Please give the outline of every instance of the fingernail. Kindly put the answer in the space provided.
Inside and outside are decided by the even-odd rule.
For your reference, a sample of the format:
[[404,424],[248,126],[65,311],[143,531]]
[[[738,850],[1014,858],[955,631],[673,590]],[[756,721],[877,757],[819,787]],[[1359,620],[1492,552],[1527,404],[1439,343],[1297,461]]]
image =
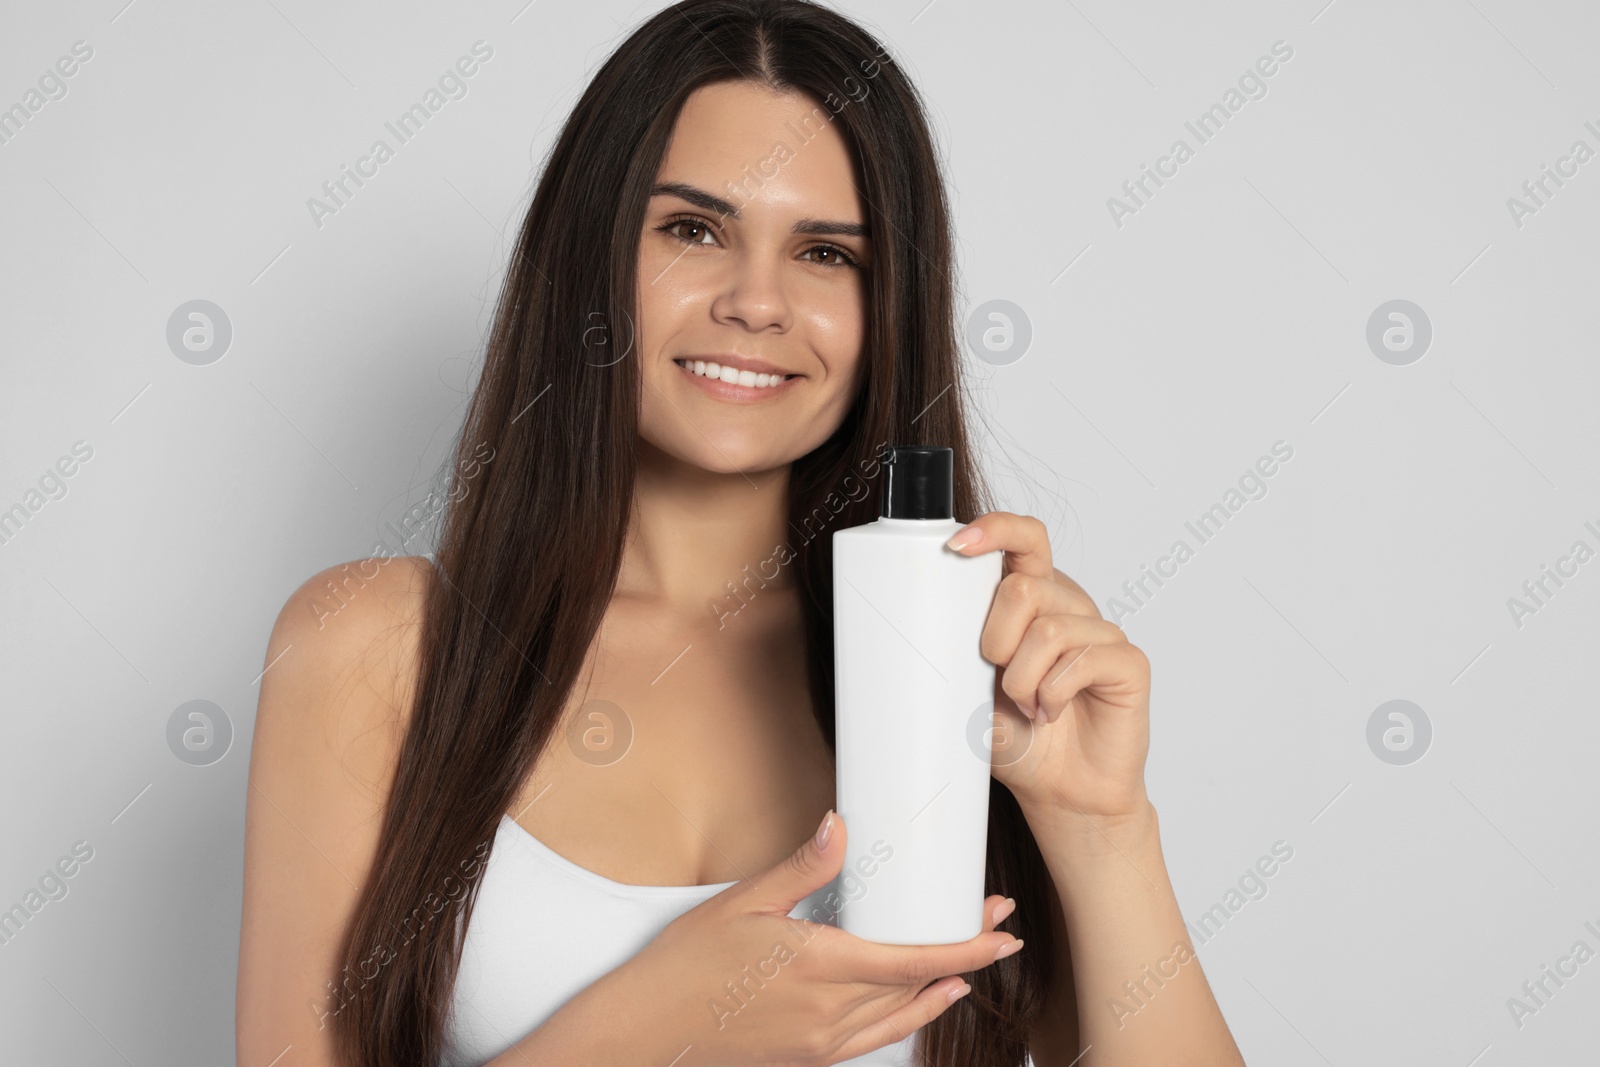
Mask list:
[[947,547],[958,550],[978,543],[982,538],[982,528],[971,525],[968,525],[957,531],[947,543]]
[[951,990],[948,998],[949,1002],[953,1002],[971,991],[971,985],[964,982],[958,987]]
[[825,849],[831,835],[833,809],[829,809],[815,836],[815,844],[818,850]]
[[1023,946],[1023,941],[1019,939],[1011,942],[1001,947],[997,952],[994,958],[996,961],[1007,957],[1020,950]]
[[1016,904],[1014,898],[1008,897],[994,908],[994,923],[997,925],[1007,917],[1015,910]]

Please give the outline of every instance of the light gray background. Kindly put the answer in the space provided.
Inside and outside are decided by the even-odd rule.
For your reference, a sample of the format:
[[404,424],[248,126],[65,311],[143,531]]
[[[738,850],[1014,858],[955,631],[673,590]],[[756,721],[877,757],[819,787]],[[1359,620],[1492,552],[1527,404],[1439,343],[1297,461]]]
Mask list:
[[[1280,438],[1294,458],[1124,626],[1154,662],[1151,786],[1183,914],[1194,922],[1280,839],[1295,853],[1200,952],[1224,1012],[1251,1064],[1567,1064],[1593,1061],[1600,963],[1592,960],[1519,1028],[1505,1002],[1600,923],[1594,676],[1600,561],[1590,561],[1519,628],[1506,602],[1579,539],[1600,549],[1600,481],[1594,469],[1600,160],[1591,160],[1519,228],[1506,201],[1600,124],[1600,16],[1591,4],[1473,0],[1123,5],[908,0],[847,6],[885,39],[929,99],[955,191],[964,309],[1002,298],[1024,309],[1033,341],[1013,363],[972,359],[984,452],[1009,508],[1046,519],[1058,562],[1103,604],[1158,556]],[[79,39],[95,54],[1,151],[0,509],[18,503],[79,439],[95,453],[0,552],[5,662],[0,907],[15,903],[78,839],[96,856],[0,953],[6,1060],[82,1064],[230,1062],[248,747],[267,634],[288,592],[318,568],[371,554],[389,521],[422,500],[463,412],[504,261],[544,152],[593,67],[656,1],[421,4],[106,2],[4,6],[0,106],[10,106]],[[479,38],[495,53],[454,99],[320,230],[305,204]],[[168,716],[191,699],[216,701],[233,722],[233,747],[209,767],[180,763],[165,742]],[[167,348],[167,317],[193,298],[221,305],[235,334],[221,361],[193,367]],[[1388,699],[1414,700],[1434,726],[1424,759],[1390,766],[1367,747],[1367,718]],[[1424,308],[1435,336],[1419,362],[1385,364],[1366,345],[1368,316],[1394,298]],[[1184,129],[1280,39],[1295,52],[1208,145]],[[1137,214],[1114,225],[1106,201],[1182,136],[1197,152]]]

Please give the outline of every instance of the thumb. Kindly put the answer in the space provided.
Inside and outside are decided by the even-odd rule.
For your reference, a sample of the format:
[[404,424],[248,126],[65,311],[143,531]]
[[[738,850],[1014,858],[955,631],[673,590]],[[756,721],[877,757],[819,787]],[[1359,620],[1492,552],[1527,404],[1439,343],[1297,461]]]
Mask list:
[[815,833],[796,850],[770,870],[760,879],[754,891],[761,906],[777,914],[788,914],[805,898],[833,880],[841,870],[845,849],[845,831],[841,817],[831,808]]

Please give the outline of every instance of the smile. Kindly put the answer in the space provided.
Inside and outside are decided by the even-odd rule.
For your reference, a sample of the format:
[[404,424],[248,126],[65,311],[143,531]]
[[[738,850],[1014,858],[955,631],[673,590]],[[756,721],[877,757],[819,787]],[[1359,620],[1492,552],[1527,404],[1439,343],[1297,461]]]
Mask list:
[[702,391],[723,399],[737,401],[764,400],[784,392],[803,376],[761,373],[738,370],[730,366],[722,366],[711,360],[673,360]]

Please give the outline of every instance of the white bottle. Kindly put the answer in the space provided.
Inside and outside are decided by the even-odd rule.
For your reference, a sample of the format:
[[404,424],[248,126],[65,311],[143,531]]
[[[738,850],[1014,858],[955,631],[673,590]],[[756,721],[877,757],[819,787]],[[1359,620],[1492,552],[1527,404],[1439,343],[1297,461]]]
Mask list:
[[953,519],[953,450],[944,447],[898,446],[885,451],[880,519],[833,534],[833,617],[836,683],[836,807],[847,829],[846,855],[839,879],[839,928],[865,939],[890,944],[948,944],[967,940],[982,933],[995,666],[982,657],[978,643],[1003,571],[1000,552],[965,558],[944,544],[964,524]]

